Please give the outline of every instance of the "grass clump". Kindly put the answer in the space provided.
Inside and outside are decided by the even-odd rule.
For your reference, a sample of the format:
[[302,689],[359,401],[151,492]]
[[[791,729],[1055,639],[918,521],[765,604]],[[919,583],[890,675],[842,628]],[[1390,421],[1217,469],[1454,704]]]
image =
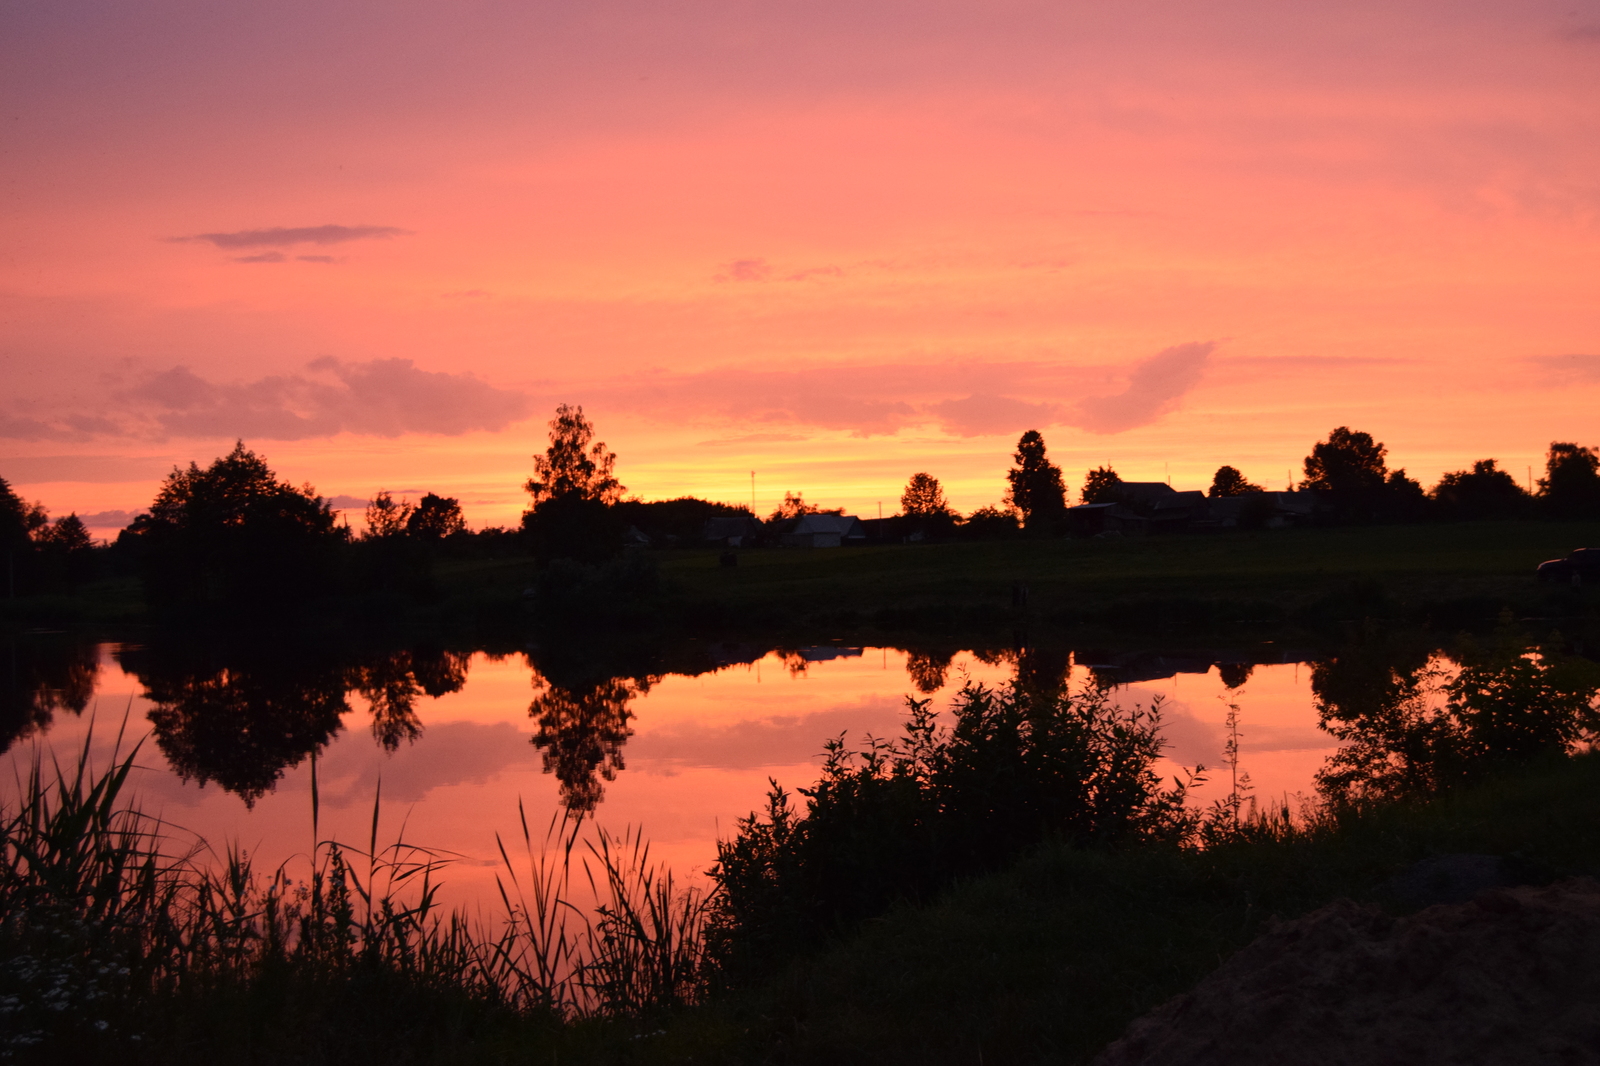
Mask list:
[[[199,1062],[225,1055],[238,1062],[464,1062],[577,1048],[609,1020],[637,1019],[698,997],[703,893],[681,890],[636,835],[600,835],[577,854],[578,822],[557,820],[541,842],[522,824],[529,865],[519,876],[503,846],[502,921],[483,923],[439,907],[437,876],[445,860],[409,843],[378,847],[377,802],[367,850],[319,840],[308,877],[296,881],[282,868],[263,873],[238,849],[212,854],[200,841],[174,851],[181,833],[140,811],[124,793],[138,748],[99,771],[89,763],[87,741],[75,764],[64,766],[36,757],[0,820],[0,1059],[19,1062],[116,1057],[122,1061]],[[580,870],[588,885],[586,897],[572,879]]]

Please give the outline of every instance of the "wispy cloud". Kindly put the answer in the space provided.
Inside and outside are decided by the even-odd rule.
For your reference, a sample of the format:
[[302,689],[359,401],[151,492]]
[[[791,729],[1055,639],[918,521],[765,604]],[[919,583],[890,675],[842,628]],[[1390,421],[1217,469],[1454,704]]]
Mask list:
[[525,418],[533,411],[530,398],[520,391],[497,388],[469,374],[425,371],[404,358],[352,363],[324,357],[306,365],[304,372],[269,376],[246,382],[209,381],[182,365],[149,375],[110,397],[119,413],[116,419],[75,416],[0,419],[0,437],[25,440],[80,439],[107,436],[151,439],[241,437],[293,440],[332,436],[342,432],[384,437],[416,433],[454,436],[478,430],[496,431]]
[[963,398],[944,401],[929,406],[928,411],[935,416],[948,433],[966,437],[1014,432],[1021,427],[1033,425],[1051,425],[1060,422],[1063,412],[1063,405],[1052,403],[1032,403],[994,394],[974,394]]
[[[175,242],[205,242],[222,249],[233,250],[253,248],[280,248],[303,244],[328,245],[368,239],[387,239],[409,235],[411,231],[392,226],[323,224],[319,226],[301,227],[280,227],[222,232],[210,232],[166,239]],[[282,261],[278,260],[258,259],[244,261]]]
[[[730,426],[795,426],[847,431],[858,436],[891,434],[912,426],[937,425],[948,433],[963,437],[1004,434],[1051,425],[1068,425],[1099,433],[1117,433],[1151,423],[1172,412],[1200,381],[1215,343],[1190,341],[1125,366],[1075,366],[1049,362],[964,362],[824,365],[790,370],[757,370],[734,366],[686,374],[658,371],[594,390],[605,403],[649,417],[697,418]],[[759,442],[760,433],[753,437],[725,436],[709,443]],[[1123,385],[1105,392],[1107,380]]]
[[736,259],[723,265],[713,279],[718,282],[766,282],[770,281],[795,282],[824,277],[841,277],[845,274],[842,268],[832,265],[794,269],[780,272],[763,258]]
[[1099,434],[1114,434],[1151,423],[1175,409],[1183,397],[1199,384],[1216,343],[1207,341],[1185,343],[1170,347],[1135,365],[1128,374],[1126,387],[1119,392],[1086,399],[1077,404],[1070,418],[1063,419],[1067,423]]
[[1592,354],[1568,354],[1564,355],[1535,356],[1527,357],[1526,361],[1543,371],[1547,377],[1559,382],[1600,382],[1600,355]]

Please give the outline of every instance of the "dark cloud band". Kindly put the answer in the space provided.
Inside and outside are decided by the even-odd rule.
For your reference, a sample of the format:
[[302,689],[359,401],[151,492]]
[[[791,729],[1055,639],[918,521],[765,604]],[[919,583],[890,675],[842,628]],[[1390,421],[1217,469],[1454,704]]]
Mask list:
[[[204,242],[225,250],[235,250],[255,248],[279,248],[302,244],[328,245],[368,239],[388,239],[409,235],[409,231],[397,227],[365,225],[349,226],[327,224],[313,227],[281,227],[225,232],[212,232],[168,239],[179,242]],[[263,258],[242,261],[279,261]]]

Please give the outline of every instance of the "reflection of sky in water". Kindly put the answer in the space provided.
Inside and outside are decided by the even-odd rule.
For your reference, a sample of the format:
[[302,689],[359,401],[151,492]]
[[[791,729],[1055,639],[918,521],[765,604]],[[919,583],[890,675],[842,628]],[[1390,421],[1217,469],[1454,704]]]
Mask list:
[[[866,649],[796,666],[777,654],[698,676],[667,675],[631,702],[633,735],[623,750],[624,769],[606,786],[597,821],[606,827],[642,826],[655,854],[682,872],[704,868],[714,859],[714,841],[730,833],[736,819],[762,804],[771,777],[790,789],[813,783],[824,740],[830,736],[898,736],[910,683],[905,651]],[[464,689],[435,699],[417,699],[422,738],[386,754],[370,733],[368,709],[354,693],[343,730],[317,758],[323,836],[365,843],[381,779],[381,840],[392,840],[403,824],[406,840],[460,856],[447,878],[446,895],[458,901],[480,898],[490,910],[497,834],[520,841],[519,798],[537,835],[558,809],[556,780],[543,771],[541,754],[531,742],[532,672],[523,656],[496,659],[475,654]],[[236,841],[271,866],[308,851],[311,843],[310,759],[291,769],[251,808],[213,784],[203,788],[175,777],[152,740],[145,741],[135,782],[147,809],[214,842]],[[1312,775],[1334,746],[1316,726],[1308,666],[1289,664],[1258,666],[1234,696],[1240,705],[1241,763],[1262,800],[1312,789]],[[1128,684],[1116,690],[1117,702],[1146,704],[1161,695],[1169,745],[1163,773],[1204,762],[1213,771],[1202,801],[1224,791],[1225,687],[1217,669]],[[104,649],[95,704],[97,750],[106,753],[125,708],[130,709],[130,733],[142,736],[148,708],[140,687]],[[987,664],[964,652],[956,656],[933,705],[944,708],[964,677],[995,684],[1010,677],[1010,664]],[[58,713],[47,739],[64,756],[80,744],[91,717]],[[1088,678],[1086,668],[1073,669],[1074,688]],[[32,745],[22,742],[13,753],[25,756]]]

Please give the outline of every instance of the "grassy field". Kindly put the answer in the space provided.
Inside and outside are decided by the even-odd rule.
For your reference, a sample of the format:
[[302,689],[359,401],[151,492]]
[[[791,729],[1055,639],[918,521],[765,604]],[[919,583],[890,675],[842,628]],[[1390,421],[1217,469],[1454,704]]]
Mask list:
[[[662,553],[661,573],[682,614],[714,624],[735,624],[741,617],[765,626],[805,623],[827,627],[956,628],[1018,621],[1034,625],[1180,628],[1257,622],[1320,621],[1379,616],[1457,626],[1468,618],[1490,620],[1506,605],[1521,613],[1560,616],[1593,612],[1596,593],[1540,586],[1532,576],[1537,563],[1600,540],[1600,524],[1476,523],[1472,524],[1274,531],[1213,536],[888,546],[829,550],[766,550],[740,553],[738,567],[722,568],[712,552]],[[1013,610],[1013,587],[1027,587],[1027,606]]]
[[[1504,522],[1293,530],[1115,540],[1051,540],[740,551],[737,567],[722,567],[717,551],[684,549],[648,553],[661,574],[661,594],[631,610],[632,622],[717,633],[794,632],[840,636],[864,630],[966,631],[1008,626],[1185,629],[1258,623],[1273,625],[1379,617],[1452,627],[1491,619],[1507,605],[1521,614],[1557,618],[1594,615],[1600,591],[1542,587],[1532,577],[1539,562],[1600,541],[1600,523]],[[522,595],[537,579],[531,559],[441,560],[436,569],[437,598],[420,605],[377,605],[367,613],[390,620],[401,614],[441,625],[524,625],[538,617]],[[18,624],[76,622],[114,625],[146,620],[135,580],[122,578],[86,585],[78,595],[0,602],[0,616]],[[1013,589],[1027,586],[1026,607],[1013,608]]]

